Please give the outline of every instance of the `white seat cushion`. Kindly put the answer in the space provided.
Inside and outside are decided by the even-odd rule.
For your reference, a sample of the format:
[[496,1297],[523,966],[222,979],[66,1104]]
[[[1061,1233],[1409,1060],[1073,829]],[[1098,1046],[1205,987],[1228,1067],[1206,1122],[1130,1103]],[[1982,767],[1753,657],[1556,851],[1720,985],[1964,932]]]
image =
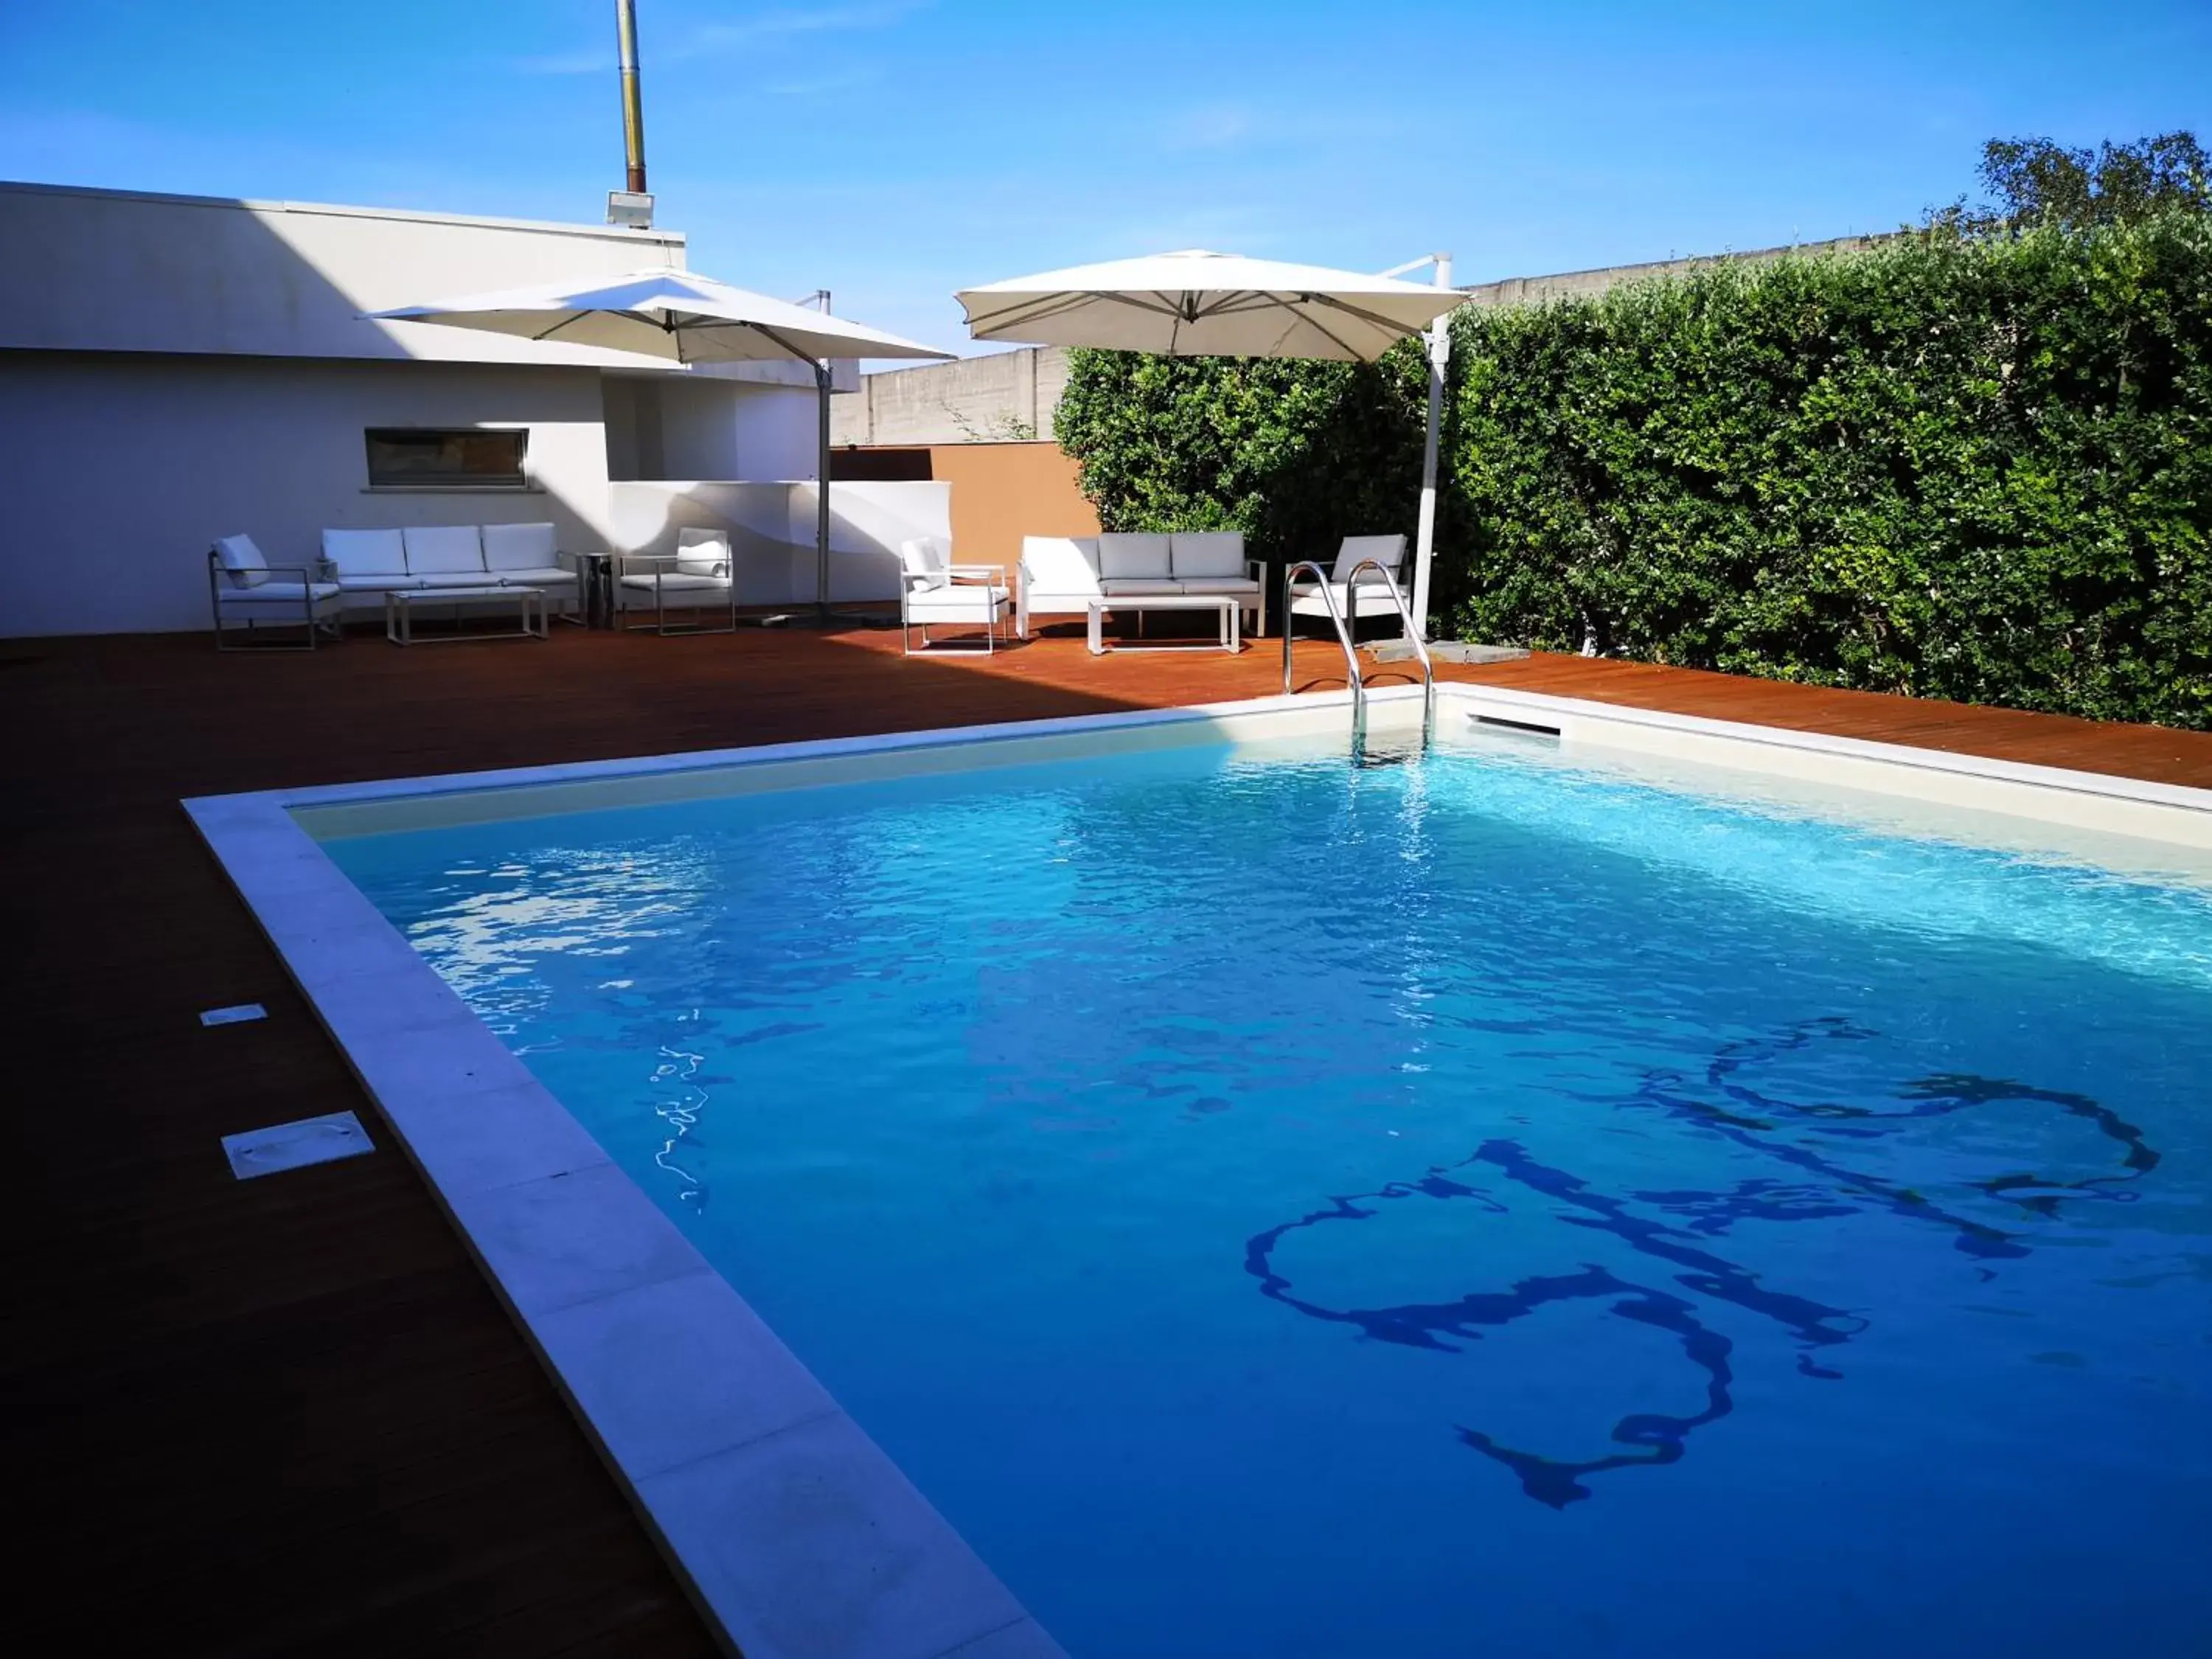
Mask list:
[[418,575],[439,575],[471,572],[480,577],[485,574],[480,534],[476,526],[409,526],[402,532],[408,572]]
[[1079,597],[1099,592],[1099,538],[1030,536],[1024,538],[1021,564],[1027,592]]
[[486,525],[480,531],[483,568],[494,573],[510,573],[525,570],[540,570],[558,566],[556,530],[553,523],[536,523]]
[[340,573],[336,584],[345,592],[380,592],[386,591],[415,589],[422,586],[422,580],[403,572],[353,574]]
[[224,586],[233,590],[248,590],[264,585],[268,580],[266,561],[249,535],[239,534],[220,538],[213,544],[212,550],[226,574]]
[[[1381,615],[1396,616],[1397,612],[1385,586],[1370,576],[1356,584],[1358,599],[1358,614],[1362,618]],[[1325,616],[1328,612],[1316,584],[1304,583],[1291,588],[1291,610],[1302,616]],[[1339,615],[1350,615],[1347,584],[1334,581],[1328,586]]]
[[399,575],[408,570],[402,533],[398,529],[346,530],[325,529],[322,533],[322,554],[341,580],[349,577]]
[[1010,598],[1007,589],[995,585],[959,584],[954,586],[917,590],[908,595],[906,614],[909,622],[958,621],[988,622],[1006,608]]
[[[1403,534],[1349,536],[1343,538],[1331,574],[1334,580],[1341,582],[1357,563],[1372,557],[1395,576],[1398,574],[1405,558],[1406,538]],[[1363,578],[1363,581],[1373,580],[1371,575]]]
[[568,568],[554,565],[543,568],[503,568],[498,571],[494,579],[499,585],[542,586],[574,585],[578,580],[577,572]]
[[336,582],[317,582],[307,584],[289,580],[264,580],[252,588],[220,590],[219,598],[223,610],[283,605],[297,611],[310,597],[318,604],[339,598],[341,590]]
[[411,577],[410,585],[425,589],[477,588],[497,586],[499,583],[479,568],[473,570],[449,571],[434,571]]
[[1145,578],[1107,578],[1099,584],[1104,596],[1181,595],[1185,590],[1184,584],[1177,580]]
[[1104,579],[1168,579],[1171,576],[1170,538],[1166,533],[1115,532],[1100,535],[1098,574]]
[[1171,573],[1179,579],[1242,578],[1245,574],[1244,539],[1241,532],[1175,532],[1171,536]]
[[711,592],[718,595],[726,592],[732,585],[729,578],[668,569],[658,574],[645,573],[625,574],[619,579],[622,586],[647,593],[659,590],[668,594]]
[[1187,579],[1179,584],[1184,592],[1198,595],[1240,596],[1260,594],[1262,584],[1256,580],[1239,575]]

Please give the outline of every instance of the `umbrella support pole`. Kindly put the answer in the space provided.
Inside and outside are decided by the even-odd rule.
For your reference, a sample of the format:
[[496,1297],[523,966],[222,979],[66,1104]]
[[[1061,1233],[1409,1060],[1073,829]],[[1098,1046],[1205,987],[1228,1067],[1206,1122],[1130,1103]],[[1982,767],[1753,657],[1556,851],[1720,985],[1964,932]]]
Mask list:
[[[1418,642],[1428,634],[1441,423],[1450,341],[1448,313],[1431,324],[1427,341],[1428,394],[1420,493],[1418,512],[1412,607],[1407,617],[1407,638]],[[1440,289],[1451,288],[1452,258],[1448,253],[1434,257],[1434,282]]]
[[831,516],[830,486],[833,371],[828,360],[810,360],[815,374],[817,395],[817,494],[816,533],[816,594],[812,608],[776,613],[753,620],[753,625],[763,627],[824,627],[837,625],[887,628],[896,626],[899,618],[872,612],[835,610],[829,602],[829,567]]

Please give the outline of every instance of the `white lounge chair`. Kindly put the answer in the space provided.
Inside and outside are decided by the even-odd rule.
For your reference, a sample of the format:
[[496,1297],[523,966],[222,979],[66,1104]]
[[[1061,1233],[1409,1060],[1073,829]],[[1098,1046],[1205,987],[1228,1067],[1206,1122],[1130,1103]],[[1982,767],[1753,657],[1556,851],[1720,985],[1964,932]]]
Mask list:
[[[248,534],[222,537],[210,547],[209,560],[211,609],[218,650],[262,649],[313,649],[322,635],[337,638],[342,592],[336,582],[318,580],[308,567],[270,567]],[[303,630],[301,642],[246,647],[226,643],[228,631],[241,626],[250,634],[258,627]]]
[[[621,554],[616,556],[616,596],[627,628],[652,628],[661,635],[733,632],[738,625],[733,557],[726,532],[720,530],[690,527],[679,530],[673,555]],[[704,620],[671,625],[670,613],[709,613]],[[653,623],[629,623],[629,612],[650,607]]]
[[[1004,566],[953,563],[948,540],[933,537],[905,540],[898,550],[902,567],[901,609],[902,652],[908,656],[917,654],[911,640],[918,629],[923,649],[979,650],[988,655],[995,649],[1012,603]],[[932,646],[927,633],[931,626],[979,627],[984,631],[982,646]]]
[[[1402,534],[1344,537],[1327,586],[1338,613],[1352,620],[1351,595],[1346,580],[1354,568],[1370,558],[1377,561],[1396,582],[1409,605],[1413,598],[1407,587],[1407,538]],[[1285,627],[1302,616],[1326,620],[1330,613],[1320,585],[1309,579],[1290,585],[1285,598]],[[1358,577],[1358,618],[1398,614],[1389,596],[1388,585],[1371,570]]]

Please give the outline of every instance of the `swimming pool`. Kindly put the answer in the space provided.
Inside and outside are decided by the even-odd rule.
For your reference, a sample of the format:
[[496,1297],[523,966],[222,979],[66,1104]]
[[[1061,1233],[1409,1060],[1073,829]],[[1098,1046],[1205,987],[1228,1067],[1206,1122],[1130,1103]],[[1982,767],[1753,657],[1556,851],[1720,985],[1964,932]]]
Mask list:
[[2201,1653],[2212,1606],[2198,1564],[2211,1516],[2212,1279],[2212,892],[2139,847],[2097,861],[2009,839],[1991,820],[1774,790],[1680,763],[1632,769],[1512,737],[1461,738],[1426,760],[1355,769],[1334,745],[1210,746],[334,838],[325,849],[733,1285],[1060,1640],[1078,1656],[1419,1654]]

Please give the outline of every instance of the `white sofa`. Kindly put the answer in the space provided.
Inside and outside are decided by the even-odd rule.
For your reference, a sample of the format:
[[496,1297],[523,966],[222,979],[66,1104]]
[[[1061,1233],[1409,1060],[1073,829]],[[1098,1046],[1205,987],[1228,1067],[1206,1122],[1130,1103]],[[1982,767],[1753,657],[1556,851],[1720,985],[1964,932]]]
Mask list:
[[580,580],[578,565],[556,550],[555,526],[548,522],[362,530],[325,529],[322,533],[322,568],[326,579],[335,582],[347,606],[383,606],[382,594],[392,590],[529,586],[546,592],[547,603],[580,615]]
[[1245,558],[1243,534],[1237,532],[1182,532],[1168,533],[1111,532],[1095,537],[1024,537],[1017,606],[1017,632],[1029,638],[1033,618],[1042,616],[1085,616],[1091,602],[1117,595],[1189,594],[1231,596],[1254,617],[1248,632],[1264,635],[1267,614],[1264,567]]

